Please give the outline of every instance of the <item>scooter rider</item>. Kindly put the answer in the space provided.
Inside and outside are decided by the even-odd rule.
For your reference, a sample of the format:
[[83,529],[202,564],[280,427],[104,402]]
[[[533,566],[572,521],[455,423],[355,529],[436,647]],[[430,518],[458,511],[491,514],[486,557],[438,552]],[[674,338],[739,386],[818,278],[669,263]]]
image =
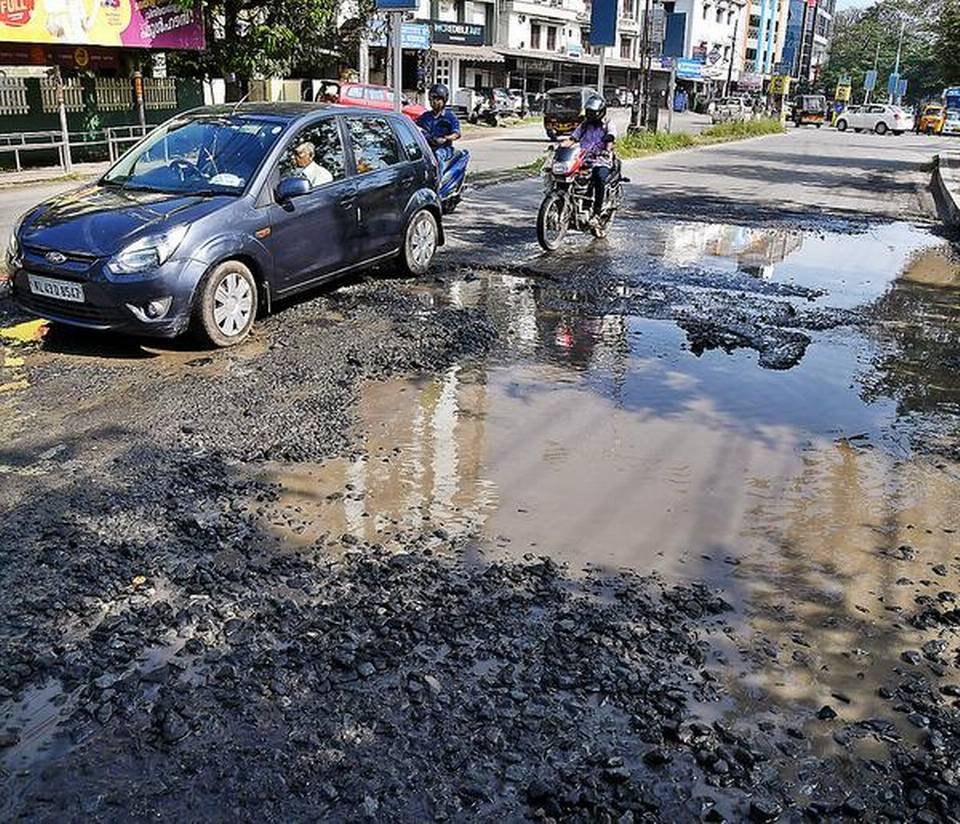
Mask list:
[[453,142],[461,138],[461,127],[458,119],[451,109],[447,108],[447,104],[449,97],[449,90],[445,84],[437,83],[430,87],[429,96],[430,109],[422,114],[417,120],[417,124],[425,134],[438,160],[442,166],[449,161],[453,154]]
[[592,223],[598,224],[602,210],[607,181],[611,173],[614,162],[613,143],[616,138],[615,126],[606,122],[607,107],[604,99],[598,95],[592,95],[585,104],[585,118],[561,145],[568,146],[578,142],[591,163],[594,200]]

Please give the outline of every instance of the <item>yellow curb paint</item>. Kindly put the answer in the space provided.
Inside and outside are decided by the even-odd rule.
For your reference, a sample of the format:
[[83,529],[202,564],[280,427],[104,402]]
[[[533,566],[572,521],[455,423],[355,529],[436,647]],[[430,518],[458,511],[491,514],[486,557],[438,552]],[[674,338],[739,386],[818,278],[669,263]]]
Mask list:
[[25,362],[24,358],[6,355],[0,363],[0,366],[11,368],[22,367]]
[[0,393],[21,390],[29,387],[29,383],[26,379],[22,379],[6,383],[0,384]]
[[47,321],[40,319],[39,319],[4,328],[0,328],[0,338],[21,343],[26,343],[40,340],[47,326]]

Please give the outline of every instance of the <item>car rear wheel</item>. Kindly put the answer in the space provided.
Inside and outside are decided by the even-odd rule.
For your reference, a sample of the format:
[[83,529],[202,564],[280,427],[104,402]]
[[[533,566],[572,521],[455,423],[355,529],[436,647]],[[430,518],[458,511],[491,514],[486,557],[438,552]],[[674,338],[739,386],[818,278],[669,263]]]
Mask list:
[[427,209],[423,209],[414,215],[407,228],[401,258],[404,270],[411,275],[418,276],[425,274],[429,268],[438,246],[439,238],[439,230],[437,220],[433,213]]
[[249,268],[239,261],[232,260],[221,263],[212,270],[202,283],[194,310],[196,326],[206,339],[218,347],[226,347],[241,343],[248,335],[255,320],[258,302],[256,282]]
[[877,135],[882,135],[886,133],[888,129],[887,125],[883,121],[876,123],[874,130]]
[[845,119],[841,119],[837,121],[836,126],[837,131],[844,132],[848,127],[847,121]]

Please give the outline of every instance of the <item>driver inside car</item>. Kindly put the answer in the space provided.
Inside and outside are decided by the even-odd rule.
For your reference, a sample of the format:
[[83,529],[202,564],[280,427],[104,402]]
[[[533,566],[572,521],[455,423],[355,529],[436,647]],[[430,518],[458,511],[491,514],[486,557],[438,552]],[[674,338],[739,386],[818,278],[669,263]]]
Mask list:
[[606,121],[606,102],[598,95],[592,95],[585,104],[585,118],[561,145],[568,146],[579,143],[592,167],[592,181],[594,198],[592,224],[599,223],[603,205],[607,181],[611,173],[614,161],[613,144],[616,138],[615,127]]
[[315,161],[316,149],[314,144],[309,141],[303,141],[295,146],[293,150],[293,168],[290,176],[297,176],[305,178],[309,183],[311,189],[332,181],[334,177],[328,170]]

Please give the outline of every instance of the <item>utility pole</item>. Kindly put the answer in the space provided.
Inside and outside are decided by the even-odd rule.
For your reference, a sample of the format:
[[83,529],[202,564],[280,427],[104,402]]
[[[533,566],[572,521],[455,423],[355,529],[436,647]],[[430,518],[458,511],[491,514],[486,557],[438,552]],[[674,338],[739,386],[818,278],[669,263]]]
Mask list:
[[[876,82],[876,77],[878,70],[880,46],[880,42],[878,39],[873,66],[874,78],[874,82]],[[864,105],[866,105],[870,102],[871,89],[865,89]]]
[[601,46],[601,51],[599,56],[598,75],[598,92],[601,97],[604,95],[605,68],[606,46]]
[[[905,28],[905,19],[901,16],[901,23],[898,41],[894,72],[898,79],[898,87],[899,89],[899,73],[902,45]],[[897,89],[894,89],[890,96],[890,103],[895,104],[899,104],[899,94]]]
[[59,66],[55,66],[53,70],[53,77],[56,84],[56,98],[61,131],[61,139],[62,143],[61,152],[62,163],[65,173],[70,174],[72,170],[72,157],[65,97],[65,84]]
[[[725,97],[729,96],[730,90],[732,83],[732,76],[734,61],[737,50],[739,19],[739,14],[735,21],[735,25],[728,67],[727,77],[723,95]],[[672,112],[672,93],[670,93],[668,103],[668,107]],[[674,76],[672,72],[671,79],[673,80]]]
[[402,30],[404,11],[391,12],[392,21],[393,67],[394,111],[400,114],[402,107]]
[[645,4],[639,68],[631,113],[630,130],[636,130],[639,126],[642,105],[644,127],[647,121],[646,114],[646,95],[645,68],[647,56],[649,49],[649,20],[651,12],[651,0],[645,0]]

